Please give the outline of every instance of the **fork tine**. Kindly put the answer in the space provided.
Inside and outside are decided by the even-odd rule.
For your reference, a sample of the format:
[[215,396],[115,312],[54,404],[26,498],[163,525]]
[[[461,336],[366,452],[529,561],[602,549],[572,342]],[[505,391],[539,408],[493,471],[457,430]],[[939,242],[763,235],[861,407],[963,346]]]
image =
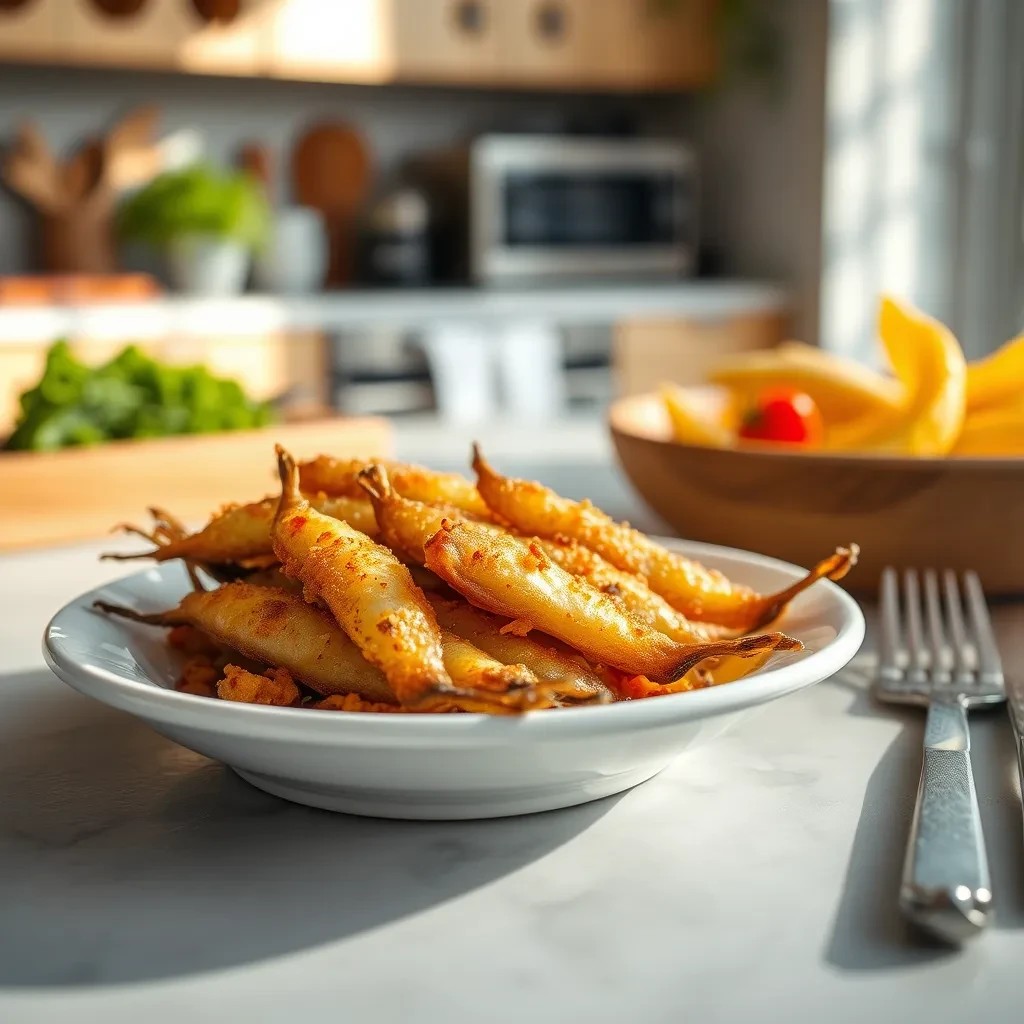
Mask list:
[[886,568],[883,572],[880,588],[880,621],[879,672],[888,676],[900,674],[899,658],[901,627],[900,621],[897,572],[892,568]]
[[908,679],[913,682],[926,682],[929,664],[927,651],[924,642],[921,614],[919,581],[917,571],[909,568],[904,575],[904,618],[906,645],[909,659]]
[[943,575],[946,615],[950,633],[950,644],[953,661],[953,671],[960,676],[973,671],[974,666],[970,656],[968,636],[963,617],[961,595],[956,573],[952,570],[946,570]]
[[979,677],[982,681],[1001,682],[1003,677],[1002,666],[980,580],[975,572],[969,571],[964,574],[964,586],[966,591],[968,612],[974,634],[978,660]]
[[951,680],[950,661],[941,608],[937,573],[929,568],[923,575],[925,610],[928,637],[931,650],[931,668],[933,685],[947,683]]

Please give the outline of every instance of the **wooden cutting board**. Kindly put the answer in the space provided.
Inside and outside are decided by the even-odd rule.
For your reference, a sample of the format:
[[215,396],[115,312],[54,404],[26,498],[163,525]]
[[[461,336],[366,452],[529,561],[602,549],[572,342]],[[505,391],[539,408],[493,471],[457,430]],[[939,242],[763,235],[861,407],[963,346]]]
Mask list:
[[323,122],[307,130],[298,140],[292,152],[291,168],[294,199],[299,204],[319,210],[323,216],[330,246],[330,255],[327,284],[338,286],[350,281],[353,267],[354,227],[356,214],[367,193],[371,171],[369,154],[359,133],[341,122]]
[[310,422],[283,424],[257,430],[123,442],[51,452],[0,452],[0,550],[101,537],[120,521],[145,521],[148,506],[162,506],[188,523],[205,521],[224,503],[257,500],[278,490],[273,449],[278,442],[302,460],[324,453],[344,458],[371,458],[391,455],[393,443],[390,424],[385,419],[333,417]]
[[137,273],[114,274],[20,275],[0,276],[0,305],[57,304],[96,303],[145,300],[160,295],[162,290],[158,282],[150,275]]

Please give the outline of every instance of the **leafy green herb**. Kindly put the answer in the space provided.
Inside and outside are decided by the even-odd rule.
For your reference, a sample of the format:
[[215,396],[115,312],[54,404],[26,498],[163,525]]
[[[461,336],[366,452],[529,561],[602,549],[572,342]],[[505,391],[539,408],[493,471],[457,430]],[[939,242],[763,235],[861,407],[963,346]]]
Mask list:
[[161,364],[131,345],[105,364],[91,368],[77,360],[64,340],[51,346],[40,383],[20,395],[20,416],[6,447],[10,449],[43,451],[120,439],[206,433],[260,427],[273,421],[271,405],[249,399],[235,380],[216,377],[202,366],[170,366]]
[[162,174],[124,202],[118,213],[117,224],[118,233],[124,240],[144,242],[162,248],[175,239],[189,234],[210,235],[234,240],[254,249],[262,247],[266,240],[269,226],[269,208],[263,193],[250,177],[242,172],[224,171],[199,163],[182,170]]

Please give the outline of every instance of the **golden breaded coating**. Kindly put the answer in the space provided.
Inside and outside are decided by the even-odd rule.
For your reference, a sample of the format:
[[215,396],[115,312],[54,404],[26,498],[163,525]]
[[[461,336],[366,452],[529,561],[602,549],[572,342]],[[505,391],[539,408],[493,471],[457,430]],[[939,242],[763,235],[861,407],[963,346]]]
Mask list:
[[501,631],[508,621],[480,610],[462,600],[446,599],[440,596],[430,596],[441,627],[463,638],[505,665],[523,664],[554,695],[564,702],[606,702],[613,697],[600,677],[578,652],[565,648],[552,638],[538,634],[522,637]]
[[268,669],[266,674],[257,674],[228,663],[224,670],[224,676],[217,684],[217,693],[220,699],[245,703],[285,707],[296,706],[301,698],[300,692],[291,676],[286,670],[278,668]]
[[163,613],[144,615],[114,606],[99,604],[103,610],[152,625],[194,627],[218,643],[259,663],[280,666],[314,690],[325,695],[354,692],[374,701],[396,702],[396,698],[380,670],[368,663],[354,644],[326,611],[306,603],[298,593],[241,582],[233,582],[212,591],[197,591],[187,594],[178,607]]
[[617,523],[589,502],[574,502],[535,482],[502,477],[485,461],[478,447],[474,445],[473,462],[479,492],[490,509],[522,533],[555,540],[565,538],[587,546],[619,569],[643,576],[650,588],[690,619],[716,623],[738,631],[754,630],[774,620],[794,597],[820,578],[841,579],[856,562],[857,547],[841,548],[817,565],[804,579],[774,595],[760,595],[747,586],[733,583],[721,573],[664,547],[626,524]]
[[[278,501],[275,497],[251,503],[227,507],[213,517],[206,527],[196,533],[170,537],[165,534],[150,536],[157,546],[150,551],[129,555],[108,555],[104,557],[116,560],[147,558],[162,561],[180,558],[201,564],[225,564],[249,562],[273,553],[271,531]],[[326,515],[346,522],[355,529],[371,535],[376,533],[376,522],[371,505],[364,496],[348,497],[331,497],[321,494],[315,494],[308,498],[312,507]],[[129,528],[131,532],[149,536],[137,528]]]
[[222,675],[221,671],[213,661],[207,655],[194,655],[188,659],[182,669],[180,677],[175,688],[179,691],[205,697],[213,698],[217,697],[217,684]]
[[403,563],[388,549],[336,519],[330,519],[313,510],[298,490],[298,472],[293,460],[278,448],[282,495],[274,527],[274,549],[286,573],[302,581],[307,599],[322,601],[369,661],[381,669],[399,702],[409,706],[449,707],[453,702],[465,710],[524,710],[537,705],[540,694],[530,685],[502,692],[454,683],[445,664],[442,635],[432,608]]
[[279,452],[282,494],[274,525],[274,550],[286,573],[302,582],[308,599],[322,601],[369,662],[381,669],[397,699],[403,704],[416,704],[453,689],[444,665],[440,632],[432,609],[404,566],[392,552],[346,524],[316,512],[298,490],[298,474],[294,463],[284,452]]
[[433,505],[446,505],[472,514],[487,515],[487,508],[472,481],[459,474],[434,471],[421,466],[388,460],[337,460],[325,455],[300,465],[300,487],[305,492],[321,491],[329,495],[343,495],[361,497],[359,474],[375,464],[386,470],[397,493],[413,500]]
[[587,659],[660,682],[675,681],[706,658],[725,654],[744,655],[766,650],[794,650],[800,644],[781,633],[691,645],[677,643],[627,612],[610,597],[552,562],[535,543],[463,522],[446,526],[431,538],[425,549],[426,565],[476,606],[514,620],[510,627],[523,633],[535,628],[560,639],[586,655]]

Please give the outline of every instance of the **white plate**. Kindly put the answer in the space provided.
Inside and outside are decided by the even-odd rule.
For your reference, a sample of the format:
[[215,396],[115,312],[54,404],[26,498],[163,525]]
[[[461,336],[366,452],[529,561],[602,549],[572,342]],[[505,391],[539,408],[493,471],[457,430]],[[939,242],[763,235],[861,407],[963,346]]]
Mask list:
[[[82,693],[142,718],[160,733],[193,750],[226,763],[255,786],[284,798],[327,809],[380,817],[442,819],[506,816],[570,806],[618,793],[652,777],[703,734],[718,734],[727,716],[823,680],[841,669],[856,653],[864,636],[864,619],[856,603],[835,584],[821,581],[794,601],[780,626],[805,644],[803,652],[779,656],[755,674],[737,682],[708,689],[611,705],[536,712],[522,716],[351,714],[231,703],[174,691],[180,661],[165,643],[165,631],[99,614],[90,607],[96,598],[146,611],[172,608],[190,587],[180,566],[165,564],[83,594],[59,611],[46,630],[43,655],[57,676]],[[802,575],[803,570],[763,556],[707,545],[669,541],[665,542],[763,593],[777,590]]]

